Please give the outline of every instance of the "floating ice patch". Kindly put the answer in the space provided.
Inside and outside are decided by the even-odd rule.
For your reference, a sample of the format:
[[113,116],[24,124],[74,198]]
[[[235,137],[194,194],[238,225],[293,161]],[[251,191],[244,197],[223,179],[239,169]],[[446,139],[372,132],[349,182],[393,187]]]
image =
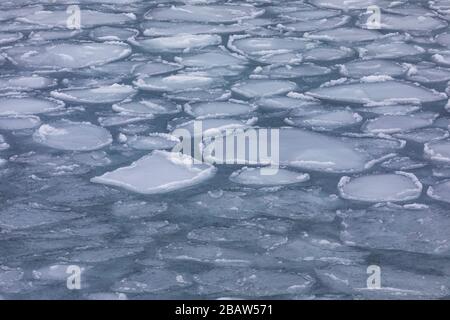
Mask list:
[[224,266],[236,266],[240,267],[244,266],[248,266],[255,260],[255,256],[249,256],[248,253],[236,250],[209,245],[192,245],[185,242],[179,244],[173,243],[159,250],[158,255],[161,259],[179,261],[183,261],[192,262],[192,261],[217,265]]
[[357,124],[361,122],[362,118],[359,114],[347,109],[335,110],[320,110],[320,109],[315,112],[311,110],[310,112],[306,111],[304,116],[296,117],[295,111],[300,111],[300,109],[296,109],[290,114],[294,117],[285,118],[285,123],[293,126],[300,127],[307,127],[311,128],[315,130],[332,130]]
[[416,299],[434,299],[448,295],[449,289],[444,276],[425,274],[402,270],[383,265],[381,268],[381,288],[372,288],[368,287],[368,278],[370,275],[367,264],[351,266],[332,265],[315,270],[321,282],[333,291],[360,298],[379,300],[396,300],[405,299],[409,300]]
[[220,36],[207,34],[207,35],[180,34],[175,36],[154,38],[150,39],[144,39],[134,40],[130,42],[139,47],[143,50],[151,53],[158,52],[182,52],[187,50],[204,48],[210,46],[221,44],[222,40]]
[[97,41],[125,41],[131,38],[133,38],[139,35],[139,31],[135,29],[127,28],[119,28],[115,27],[103,26],[92,30],[89,34],[90,38]]
[[[311,170],[325,172],[358,172],[366,170],[373,166],[379,160],[388,157],[396,150],[402,147],[402,143],[398,141],[392,140],[368,138],[342,138],[329,136],[304,130],[287,128],[281,128],[279,131],[279,139],[267,138],[263,143],[268,145],[268,149],[274,147],[279,147],[279,159],[272,159],[282,165],[290,166],[307,170]],[[232,163],[241,162],[245,159],[238,159],[237,155],[233,154],[227,154],[225,159],[218,159],[214,153],[216,146],[216,140],[207,145],[204,151],[204,158],[219,163]],[[251,145],[258,145],[259,129],[255,129],[250,133],[241,130],[232,135],[238,140],[248,139]],[[259,162],[254,159],[257,165]]]
[[277,296],[289,294],[307,294],[314,283],[314,279],[308,275],[283,272],[277,271],[261,270],[241,268],[227,268],[225,269],[214,269],[195,276],[195,281],[200,284],[200,293],[225,293],[239,296],[260,297],[264,297]]
[[163,151],[154,151],[149,155],[138,160],[127,167],[123,167],[91,179],[92,182],[105,184],[124,188],[131,191],[144,194],[151,194],[164,193],[192,186],[200,183],[212,177],[215,173],[215,168],[211,165],[206,164],[196,165],[192,163],[193,159],[188,156],[176,153],[172,153]]
[[302,107],[313,106],[317,104],[313,101],[314,99],[307,100],[299,99],[294,98],[285,96],[274,96],[276,97],[264,98],[261,99],[256,102],[259,108],[263,111],[267,112],[286,111],[297,108]]
[[112,143],[112,138],[109,132],[105,129],[89,123],[64,121],[60,121],[55,123],[42,125],[33,135],[33,139],[40,144],[53,148],[62,150],[85,151],[100,149]]
[[28,39],[31,41],[38,42],[45,41],[64,40],[73,38],[76,36],[80,35],[82,31],[80,30],[52,30],[50,31],[33,31],[29,34]]
[[338,28],[336,29],[326,30],[305,34],[304,37],[311,39],[331,42],[344,43],[353,43],[358,42],[371,41],[379,39],[382,35],[378,32],[370,30],[359,29],[355,28]]
[[446,99],[445,94],[441,93],[422,87],[410,83],[397,81],[385,81],[383,82],[355,83],[318,88],[311,90],[307,94],[317,98],[342,102],[368,104],[391,104],[396,102],[403,103],[428,103],[440,101]]
[[355,178],[343,177],[339,182],[338,187],[341,197],[345,199],[372,202],[384,202],[407,201],[415,199],[421,195],[422,189],[422,185],[418,179],[413,174],[399,171],[394,174],[379,174],[359,177]]
[[432,198],[436,200],[443,201],[449,203],[450,203],[450,181],[446,181],[435,184],[429,187],[427,191],[427,195]]
[[416,161],[408,157],[394,157],[380,164],[382,166],[381,167],[392,170],[412,170],[425,167],[427,164],[423,162]]
[[404,42],[398,42],[390,40],[387,42],[374,42],[367,45],[359,49],[360,56],[365,59],[400,59],[405,57],[412,56],[420,55],[425,53],[424,49],[416,45],[409,44]]
[[441,140],[449,137],[449,131],[439,128],[424,128],[426,129],[421,129],[406,133],[400,133],[393,135],[397,138],[415,142],[420,143],[424,143],[429,142],[435,140]]
[[230,117],[235,116],[248,116],[253,110],[254,112],[255,107],[249,104],[244,103],[230,102],[208,102],[206,103],[189,104],[185,105],[185,112],[199,119],[202,118]]
[[185,91],[181,91],[173,93],[166,94],[165,96],[170,99],[173,100],[187,102],[197,102],[220,101],[225,101],[231,98],[231,91],[223,88],[216,88],[212,89],[205,90]]
[[[394,31],[421,32],[426,32],[428,33],[447,27],[448,24],[444,21],[429,15],[398,15],[383,13],[380,17],[380,22],[378,28],[383,30]],[[360,16],[359,24],[364,28],[373,28],[372,24],[368,24],[369,18],[372,13],[368,14],[367,13]]]
[[54,111],[58,111],[64,108],[64,104],[60,101],[48,99],[44,99],[31,97],[21,96],[17,96],[13,97],[6,97],[0,98],[0,116],[11,115],[37,114],[53,112]]
[[369,6],[374,5],[385,8],[392,4],[390,1],[380,0],[356,0],[343,2],[340,0],[310,0],[311,4],[318,7],[322,8],[326,8],[337,9],[346,11],[353,10],[366,10]]
[[149,21],[145,21],[141,23],[141,27],[144,36],[154,37],[163,36],[172,36],[182,34],[224,34],[237,33],[250,30],[255,28],[255,26],[246,22],[242,22],[231,24],[223,24],[217,25],[209,24],[205,24],[198,22],[171,22],[151,20]]
[[368,132],[375,133],[388,133],[388,134],[408,131],[425,127],[430,126],[434,121],[438,115],[433,113],[418,113],[411,115],[387,115],[379,117],[375,119],[369,120],[364,124],[363,129]]
[[255,98],[266,97],[283,94],[287,93],[296,89],[297,85],[293,82],[289,81],[263,80],[250,80],[235,84],[231,89],[235,93],[250,99]]
[[117,112],[128,114],[145,115],[156,114],[154,115],[163,114],[174,114],[180,112],[181,108],[172,102],[161,99],[146,99],[144,100],[121,103],[112,105],[112,109]]
[[131,148],[139,150],[158,150],[171,149],[176,146],[180,141],[174,137],[167,134],[158,133],[154,133],[147,136],[134,136],[127,139],[127,143]]
[[246,54],[252,56],[261,56],[266,55],[272,53],[284,53],[287,51],[302,51],[314,45],[312,42],[301,38],[270,38],[252,37],[248,38],[230,37],[228,45],[229,48],[240,53]]
[[338,10],[333,10],[318,9],[314,10],[303,10],[291,12],[284,13],[280,14],[280,17],[294,20],[303,21],[308,21],[312,20],[330,18],[336,16],[338,16],[341,12]]
[[341,239],[349,245],[375,249],[397,250],[428,254],[444,255],[448,256],[450,253],[450,244],[448,241],[448,232],[450,225],[450,219],[448,219],[448,210],[442,209],[438,207],[417,206],[417,208],[392,205],[386,205],[381,206],[376,205],[365,210],[351,210],[342,213],[343,217]]
[[308,181],[310,177],[308,174],[292,171],[285,169],[279,169],[275,175],[263,175],[260,168],[254,168],[244,167],[244,168],[234,172],[231,174],[230,179],[233,182],[244,185],[255,186],[269,186],[286,185],[304,182]]
[[209,52],[193,55],[189,56],[184,56],[177,59],[177,61],[183,65],[190,67],[208,68],[217,67],[228,67],[232,68],[235,66],[242,65],[247,63],[246,59],[232,55],[228,53],[219,51],[213,51]]
[[450,163],[450,141],[448,140],[441,140],[437,141],[433,141],[425,144],[424,151],[426,157],[434,161],[448,163]]
[[374,107],[369,106],[360,108],[358,108],[358,111],[363,112],[370,113],[378,115],[407,115],[418,111],[421,109],[420,106],[416,105],[387,105],[385,106],[380,106]]
[[62,221],[74,219],[82,217],[82,215],[71,212],[67,212],[63,210],[59,210],[55,208],[48,208],[38,203],[22,204],[24,203],[16,203],[8,206],[4,206],[0,212],[0,227],[5,230],[19,230],[57,223]]
[[178,64],[161,61],[162,62],[156,61],[150,61],[139,65],[133,68],[133,75],[140,77],[147,77],[151,76],[160,75],[177,71],[183,68],[183,66]]
[[339,48],[327,47],[321,48],[315,48],[307,51],[303,53],[303,57],[305,61],[325,62],[346,59],[351,57],[354,55],[354,51],[351,49],[343,47]]
[[171,92],[184,91],[202,90],[216,86],[217,86],[221,83],[221,79],[216,79],[209,77],[200,75],[188,74],[178,74],[165,77],[151,77],[141,78],[133,82],[139,89],[149,91]]
[[0,46],[8,44],[13,43],[23,38],[23,34],[19,32],[13,33],[0,32]]
[[352,61],[340,66],[340,72],[343,76],[355,78],[360,78],[368,76],[374,76],[385,75],[393,77],[400,76],[406,73],[406,68],[395,62],[387,60],[378,60],[373,60]]
[[280,66],[276,67],[270,66],[264,68],[256,74],[266,76],[273,79],[283,79],[300,78],[320,76],[326,75],[332,72],[330,68],[315,65],[311,63],[306,63],[301,65],[289,66]]
[[39,117],[35,116],[22,116],[16,115],[18,116],[14,116],[0,117],[0,130],[16,130],[31,129],[36,127],[40,125],[41,123]]
[[270,252],[270,256],[276,257],[285,261],[290,261],[303,264],[312,263],[315,265],[329,264],[350,265],[359,262],[363,262],[365,254],[356,250],[353,248],[343,245],[339,242],[324,238],[316,238],[306,236],[302,238],[294,238],[287,243]]
[[81,43],[48,44],[41,46],[16,46],[5,50],[6,53],[13,62],[19,66],[27,68],[52,69],[66,69],[81,68],[96,65],[104,64],[124,58],[131,53],[131,49],[127,44],[115,42],[113,43],[93,43],[83,42]]
[[[122,24],[135,21],[135,17],[129,14],[121,13],[109,13],[89,10],[83,9],[81,14],[82,18],[81,26],[84,28],[90,28],[102,25],[111,25]],[[68,28],[68,20],[70,16],[65,10],[63,11],[37,11],[24,17],[16,18],[17,21],[29,24],[34,24],[47,27],[48,28]]]
[[30,76],[8,76],[0,78],[0,91],[29,91],[48,88],[56,85],[57,81],[53,79],[46,77],[35,75]]
[[135,273],[119,281],[113,285],[112,289],[116,291],[128,293],[159,293],[171,290],[179,290],[190,285],[191,283],[187,277],[173,271],[154,268],[156,269],[145,269],[138,273]]
[[51,96],[56,98],[67,102],[87,104],[107,104],[119,102],[131,97],[136,94],[137,91],[132,87],[127,85],[113,84],[114,85],[94,88],[70,89],[65,89],[51,92]]
[[196,131],[195,125],[199,123],[194,120],[191,120],[183,122],[184,119],[180,119],[168,124],[169,129],[174,129],[174,132],[180,129],[183,130],[187,130],[192,137],[199,135],[203,137],[208,137],[220,135],[224,134],[226,130],[241,129],[248,128],[251,124],[251,123],[256,121],[258,119],[251,119],[250,122],[244,120],[234,119],[206,119],[201,121],[201,131],[199,126]]
[[418,82],[426,84],[431,84],[443,82],[446,82],[450,80],[450,69],[437,67],[433,65],[429,67],[420,67],[414,68],[414,71],[407,72],[407,79],[411,81]]
[[214,23],[226,23],[238,21],[245,19],[254,18],[264,13],[264,9],[256,8],[252,6],[232,5],[209,5],[205,6],[201,5],[185,5],[183,6],[174,6],[151,9],[144,15],[145,19],[165,21],[184,21],[191,22]]
[[332,29],[344,26],[350,21],[350,17],[346,16],[341,16],[339,17],[335,17],[324,19],[311,20],[285,24],[282,25],[281,28],[294,32],[311,32],[325,30]]

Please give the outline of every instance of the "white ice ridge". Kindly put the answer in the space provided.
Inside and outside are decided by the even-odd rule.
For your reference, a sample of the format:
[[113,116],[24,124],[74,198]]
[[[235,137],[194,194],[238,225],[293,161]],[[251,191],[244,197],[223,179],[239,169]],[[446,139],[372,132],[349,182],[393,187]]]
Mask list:
[[120,187],[136,193],[147,194],[153,194],[164,193],[196,185],[212,177],[216,171],[215,167],[209,164],[193,164],[193,158],[182,154],[163,151],[154,151],[149,155],[145,156],[134,162],[130,166],[122,167],[110,172],[105,173],[104,175],[92,178],[91,182],[105,184]]

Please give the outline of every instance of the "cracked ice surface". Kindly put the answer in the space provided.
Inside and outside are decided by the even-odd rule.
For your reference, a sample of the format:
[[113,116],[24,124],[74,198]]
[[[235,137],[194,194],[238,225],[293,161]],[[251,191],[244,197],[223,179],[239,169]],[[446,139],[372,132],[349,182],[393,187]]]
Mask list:
[[[0,3],[0,257],[0,299],[56,298],[61,299],[214,298],[361,298],[365,299],[450,298],[450,102],[450,42],[448,1],[326,0],[235,0],[182,1],[106,0],[55,1],[7,0]],[[267,158],[237,165],[243,154],[227,154],[224,160],[216,154],[220,137],[260,143],[265,129],[279,129],[279,144],[270,139],[266,146],[278,155],[272,162],[280,168],[267,176]],[[66,290],[67,269],[76,264],[82,272],[81,291]],[[367,289],[368,265],[380,266],[382,289]],[[196,163],[189,155],[171,151],[187,141],[208,162]],[[79,3],[81,28],[69,24],[68,6]],[[369,24],[368,6],[378,6],[382,12],[378,29]],[[190,133],[194,140],[174,135],[179,132]]]

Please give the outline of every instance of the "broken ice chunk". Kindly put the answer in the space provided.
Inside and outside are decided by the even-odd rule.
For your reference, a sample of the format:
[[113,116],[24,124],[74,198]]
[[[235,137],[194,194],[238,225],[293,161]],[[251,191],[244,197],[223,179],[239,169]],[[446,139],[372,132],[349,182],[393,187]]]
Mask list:
[[215,168],[208,164],[194,165],[191,157],[177,153],[161,151],[154,151],[149,155],[145,156],[130,165],[131,166],[119,168],[114,171],[108,172],[101,176],[95,177],[91,179],[92,182],[121,187],[134,192],[145,194],[152,194],[168,192],[192,186],[200,183],[212,177],[215,173]]
[[224,117],[249,115],[253,110],[254,112],[255,107],[249,104],[233,102],[206,102],[208,103],[189,104],[185,105],[185,112],[199,119],[208,118],[213,118]]
[[437,162],[450,163],[450,141],[448,140],[441,140],[437,141],[433,141],[425,144],[424,151],[426,157],[432,160]]
[[56,81],[57,80],[37,75],[25,76],[21,76],[9,76],[0,78],[0,91],[29,91],[48,88],[56,85]]
[[16,116],[0,117],[0,129],[3,130],[16,130],[31,129],[36,127],[40,125],[41,123],[40,118],[36,116],[22,116],[18,115]]
[[199,75],[191,74],[178,74],[165,77],[152,77],[140,78],[133,83],[141,90],[154,91],[170,92],[199,90],[217,86],[222,83],[221,80]]

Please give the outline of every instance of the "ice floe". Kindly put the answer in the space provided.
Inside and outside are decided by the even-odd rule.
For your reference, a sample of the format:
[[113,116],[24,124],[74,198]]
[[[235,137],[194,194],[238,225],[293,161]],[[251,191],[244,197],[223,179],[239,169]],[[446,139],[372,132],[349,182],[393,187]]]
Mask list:
[[245,167],[234,172],[230,175],[230,180],[233,182],[244,185],[253,186],[287,185],[299,183],[308,181],[311,177],[305,173],[301,173],[284,169],[279,168],[275,175],[263,175],[260,168]]
[[436,200],[443,201],[449,203],[450,203],[450,182],[448,181],[443,181],[445,182],[441,182],[429,187],[427,191],[427,195],[432,198]]
[[358,78],[362,78],[368,76],[374,76],[385,75],[394,77],[402,75],[406,73],[406,68],[398,63],[387,60],[375,60],[362,60],[352,61],[344,64],[340,66],[340,73],[347,77]]
[[112,138],[110,133],[106,129],[94,125],[90,123],[65,121],[61,121],[49,124],[44,124],[34,133],[33,138],[36,142],[49,147],[62,150],[85,151],[100,149],[112,143]]
[[30,91],[35,90],[44,89],[55,86],[57,82],[56,80],[47,77],[35,75],[27,76],[6,76],[0,78],[0,91]]
[[83,42],[81,43],[72,43],[50,44],[39,46],[16,46],[5,50],[7,55],[16,65],[27,68],[50,69],[70,69],[81,68],[90,66],[103,64],[124,58],[131,53],[131,48],[126,44],[117,42],[109,43],[95,43]]
[[207,34],[203,35],[182,34],[168,37],[162,37],[147,39],[140,39],[131,41],[131,43],[135,45],[148,52],[182,52],[188,50],[205,48],[206,47],[220,44],[222,41],[220,36]]
[[435,206],[429,207],[421,205],[410,207],[401,206],[390,204],[376,205],[365,210],[351,210],[340,213],[343,217],[341,239],[346,243],[354,246],[377,249],[394,250],[399,250],[419,253],[441,255],[449,256],[450,250],[450,245],[447,240],[448,230],[450,223],[446,210]]
[[184,108],[185,112],[199,119],[208,118],[228,117],[239,116],[248,116],[253,110],[254,112],[255,107],[249,104],[244,103],[230,102],[206,102],[208,103],[187,104]]
[[432,141],[425,144],[424,151],[426,157],[432,160],[437,162],[450,163],[450,141],[446,139],[447,140],[444,140]]
[[58,100],[46,99],[24,96],[14,96],[12,97],[0,97],[0,116],[11,115],[26,115],[48,113],[55,111],[58,111],[64,108],[64,103]]
[[294,82],[289,81],[265,80],[250,80],[235,84],[232,88],[232,91],[237,94],[250,99],[254,98],[267,97],[271,96],[284,94],[294,90],[298,87]]
[[337,265],[316,269],[317,274],[322,283],[333,291],[367,299],[393,299],[397,300],[402,299],[435,299],[448,295],[449,289],[444,276],[434,275],[423,275],[419,273],[393,268],[389,266],[383,266],[381,269],[383,279],[380,288],[374,288],[368,287],[367,278],[371,273],[368,273],[368,266],[363,264],[354,266],[343,266]]
[[209,5],[205,6],[197,5],[185,5],[183,6],[172,6],[152,9],[145,14],[146,19],[166,21],[183,21],[192,22],[215,23],[226,23],[238,21],[245,19],[254,18],[264,13],[264,9],[256,8],[252,6],[234,5]]
[[53,97],[67,102],[87,104],[107,104],[119,102],[131,97],[136,94],[137,91],[132,87],[127,85],[113,84],[114,85],[92,88],[68,89],[54,91],[50,92]]
[[185,91],[200,90],[209,88],[220,85],[221,81],[217,79],[201,75],[189,74],[178,74],[165,77],[147,77],[138,79],[134,83],[138,88],[142,90],[168,92]]
[[388,115],[382,116],[372,120],[368,120],[364,125],[364,130],[368,132],[375,133],[388,133],[388,134],[413,130],[418,129],[429,126],[434,122],[438,115],[431,113],[416,113],[418,114],[406,115]]
[[41,121],[39,117],[28,115],[30,116],[16,115],[12,115],[14,116],[0,117],[0,130],[16,130],[31,129],[36,127],[40,125]]
[[446,99],[446,95],[426,88],[415,85],[411,83],[389,80],[391,81],[377,82],[340,84],[335,86],[324,87],[311,90],[306,93],[316,98],[342,102],[368,104],[391,104],[396,102],[401,103],[428,103],[441,101]]
[[103,175],[91,179],[92,182],[121,187],[134,192],[145,194],[165,193],[179,189],[189,187],[200,183],[208,179],[215,174],[215,168],[209,164],[193,165],[193,159],[188,156],[176,153],[161,151],[154,151],[149,155],[144,157],[131,164],[130,166],[119,168],[114,171],[108,172]]
[[352,178],[345,176],[339,181],[338,188],[341,196],[345,199],[372,202],[384,202],[407,201],[415,199],[421,195],[422,189],[422,185],[415,175],[408,173],[399,171],[394,174],[377,174]]

